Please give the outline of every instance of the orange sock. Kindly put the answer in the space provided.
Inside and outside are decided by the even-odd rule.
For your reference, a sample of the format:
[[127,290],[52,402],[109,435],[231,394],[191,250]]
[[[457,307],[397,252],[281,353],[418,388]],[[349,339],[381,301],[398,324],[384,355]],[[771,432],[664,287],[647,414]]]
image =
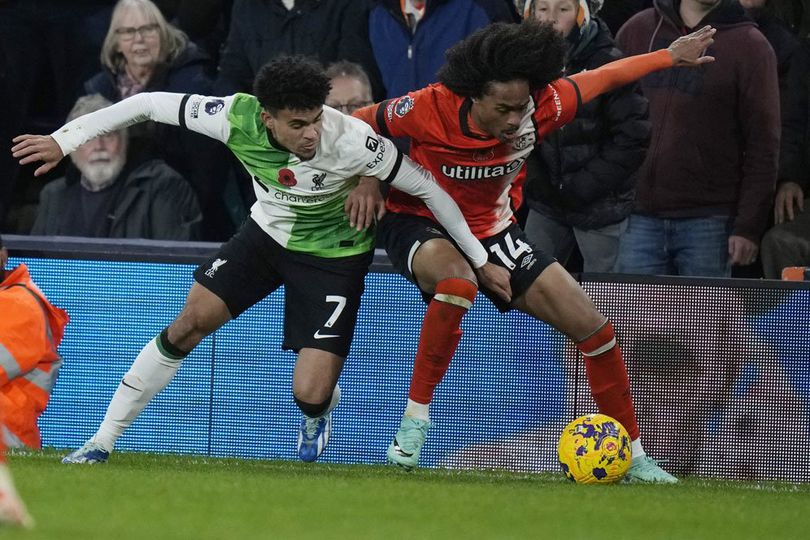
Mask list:
[[592,395],[600,412],[616,419],[626,428],[632,441],[639,438],[639,431],[630,389],[629,380],[620,348],[616,342],[614,330],[609,320],[600,329],[588,338],[576,344],[578,348],[584,355],[586,372]]
[[434,296],[429,305],[423,321],[409,393],[410,399],[418,403],[429,404],[432,400],[435,388],[441,381],[458,346],[462,333],[460,327],[461,319],[471,306],[477,292],[477,286],[468,280],[459,278],[447,278],[437,284]]

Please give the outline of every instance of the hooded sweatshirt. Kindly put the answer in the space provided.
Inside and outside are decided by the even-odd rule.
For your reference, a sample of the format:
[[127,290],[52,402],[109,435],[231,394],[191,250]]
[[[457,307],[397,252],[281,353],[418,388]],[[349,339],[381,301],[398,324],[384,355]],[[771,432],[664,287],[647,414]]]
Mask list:
[[[706,52],[717,61],[695,68],[676,68],[654,73],[642,79],[642,89],[649,101],[652,138],[647,157],[639,172],[635,212],[662,218],[729,216],[733,218],[731,234],[758,242],[767,225],[777,173],[780,130],[776,59],[771,46],[735,0],[721,0],[694,29],[709,24],[716,28],[715,42]],[[666,48],[677,38],[690,32],[679,15],[680,0],[655,0],[655,7],[641,12],[627,22],[617,36],[618,46],[628,56]]]

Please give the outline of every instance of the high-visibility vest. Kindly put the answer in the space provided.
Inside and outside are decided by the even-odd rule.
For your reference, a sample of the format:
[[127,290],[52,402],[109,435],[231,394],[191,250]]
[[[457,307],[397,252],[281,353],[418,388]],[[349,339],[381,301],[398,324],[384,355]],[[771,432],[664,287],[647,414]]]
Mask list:
[[12,271],[6,272],[0,286],[0,414],[2,418],[2,434],[8,446],[25,446],[38,449],[42,446],[37,420],[47,405],[62,360],[57,350],[69,318],[66,312],[52,305],[33,282],[25,265],[21,265]]

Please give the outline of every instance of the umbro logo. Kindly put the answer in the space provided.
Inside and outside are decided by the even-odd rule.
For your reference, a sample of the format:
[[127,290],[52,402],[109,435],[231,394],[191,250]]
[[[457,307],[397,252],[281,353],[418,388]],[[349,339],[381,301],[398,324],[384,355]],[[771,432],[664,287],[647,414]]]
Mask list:
[[327,334],[320,334],[320,329],[312,336],[316,339],[337,338],[341,336],[339,335]]

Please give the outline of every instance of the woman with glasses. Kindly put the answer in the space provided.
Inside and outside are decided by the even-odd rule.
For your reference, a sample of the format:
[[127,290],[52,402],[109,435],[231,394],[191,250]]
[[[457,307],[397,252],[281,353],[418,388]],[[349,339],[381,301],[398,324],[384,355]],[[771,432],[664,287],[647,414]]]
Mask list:
[[[156,5],[150,0],[119,0],[114,8],[110,24],[101,52],[102,71],[85,83],[86,94],[99,94],[111,101],[116,102],[141,92],[165,91],[170,92],[207,95],[211,93],[212,80],[207,73],[212,67],[210,59],[179,29],[168,23]],[[205,239],[216,240],[227,238],[233,227],[222,200],[228,161],[227,154],[216,142],[173,126],[159,125],[152,122],[135,126],[130,131],[130,159],[161,158],[191,183],[197,194],[203,212],[203,235]]]
[[101,50],[101,62],[105,69],[85,84],[87,94],[99,93],[114,102],[143,91],[167,91],[197,93],[210,90],[211,80],[206,73],[210,61],[188,38],[183,32],[167,22],[158,8],[151,0],[120,0],[115,6],[108,31]]

